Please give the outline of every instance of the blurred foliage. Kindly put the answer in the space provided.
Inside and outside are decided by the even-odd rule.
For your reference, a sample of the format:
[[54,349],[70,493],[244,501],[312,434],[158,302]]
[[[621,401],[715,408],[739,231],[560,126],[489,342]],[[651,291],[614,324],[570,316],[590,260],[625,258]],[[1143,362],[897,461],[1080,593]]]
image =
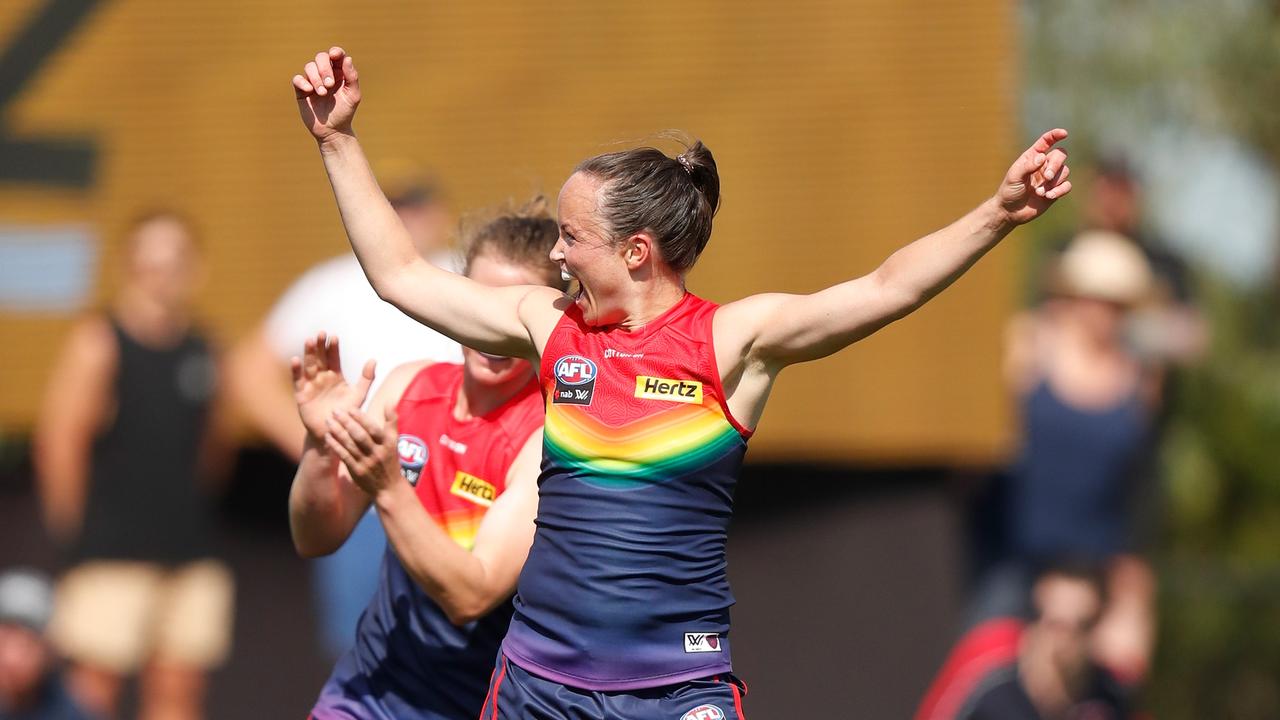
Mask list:
[[1272,291],[1245,294],[1224,284],[1206,283],[1200,303],[1215,333],[1210,353],[1198,367],[1179,373],[1171,422],[1162,447],[1168,505],[1167,532],[1156,558],[1161,574],[1160,639],[1148,703],[1158,718],[1280,718],[1280,531],[1280,347],[1275,328],[1276,298]]
[[[1274,287],[1244,290],[1201,272],[1199,304],[1212,330],[1211,350],[1198,366],[1176,373],[1170,418],[1162,447],[1167,512],[1164,535],[1154,557],[1161,576],[1159,648],[1143,704],[1160,720],[1215,718],[1280,718],[1280,322],[1280,295]],[[1074,0],[1070,3],[1027,0],[1024,5],[1026,131],[1057,123],[1073,129],[1073,157],[1080,168],[1101,152],[1138,147],[1144,134],[1172,128],[1231,133],[1276,167],[1280,158],[1280,2],[1256,0],[1181,1],[1177,0]],[[1055,224],[1037,229],[1034,247],[1044,247],[1075,219],[1069,206]]]

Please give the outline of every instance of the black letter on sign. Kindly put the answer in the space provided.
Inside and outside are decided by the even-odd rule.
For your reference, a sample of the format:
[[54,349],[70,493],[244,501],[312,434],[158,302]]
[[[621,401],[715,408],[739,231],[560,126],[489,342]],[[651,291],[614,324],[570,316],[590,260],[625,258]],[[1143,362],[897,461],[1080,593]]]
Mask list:
[[96,153],[93,140],[81,138],[20,140],[13,137],[4,119],[4,113],[34,77],[41,66],[71,34],[97,4],[99,0],[49,0],[35,11],[25,27],[15,33],[11,42],[0,56],[0,68],[4,68],[4,80],[0,82],[0,166],[0,181],[83,188],[90,186]]

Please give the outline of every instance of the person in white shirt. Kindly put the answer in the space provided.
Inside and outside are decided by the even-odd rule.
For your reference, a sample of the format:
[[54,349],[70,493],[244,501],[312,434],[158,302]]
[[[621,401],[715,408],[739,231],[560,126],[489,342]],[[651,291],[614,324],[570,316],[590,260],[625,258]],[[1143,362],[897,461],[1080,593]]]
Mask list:
[[[427,359],[436,362],[461,362],[461,351],[458,344],[407,316],[379,298],[368,283],[354,255],[349,253],[319,263],[307,271],[284,292],[261,324],[233,349],[228,365],[230,390],[243,417],[293,463],[301,457],[305,433],[294,403],[289,382],[289,358],[300,353],[305,341],[321,330],[341,338],[341,366],[358,372],[368,358],[376,360],[379,368],[391,369],[411,360]],[[358,618],[374,589],[386,536],[372,513],[362,520],[340,551],[315,561],[314,576],[321,637],[326,651],[337,658],[351,642]],[[409,229],[418,253],[438,266],[455,272],[459,261],[448,242],[454,220],[436,188],[420,175],[403,175],[387,183],[386,191],[401,220]]]

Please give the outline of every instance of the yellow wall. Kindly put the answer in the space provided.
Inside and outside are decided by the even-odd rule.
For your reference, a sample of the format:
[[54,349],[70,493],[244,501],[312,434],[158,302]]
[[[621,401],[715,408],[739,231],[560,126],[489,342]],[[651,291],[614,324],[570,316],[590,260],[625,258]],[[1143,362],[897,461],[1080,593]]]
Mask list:
[[[99,144],[98,175],[87,192],[0,185],[0,219],[7,223],[89,222],[99,226],[107,268],[114,261],[119,228],[139,208],[171,203],[189,211],[204,228],[212,268],[200,307],[214,329],[228,342],[245,332],[293,277],[317,259],[341,252],[345,242],[314,147],[297,121],[289,79],[320,48],[343,43],[359,63],[366,97],[356,127],[374,158],[402,155],[429,163],[445,181],[456,207],[468,209],[543,188],[552,194],[578,159],[657,130],[682,127],[702,137],[718,157],[725,200],[711,245],[691,280],[692,289],[719,301],[762,290],[808,291],[868,271],[894,248],[969,209],[991,191],[1013,155],[1012,4],[1004,1],[721,2],[404,2],[104,0],[3,117],[12,134],[93,136]],[[997,374],[1000,328],[1013,297],[1013,259],[1007,246],[993,254],[952,290],[918,314],[840,356],[784,373],[754,446],[753,458],[796,456],[886,461],[979,460],[995,456],[1006,439],[1006,412]],[[0,426],[29,427],[46,369],[66,327],[66,318],[0,316]],[[0,12],[0,42],[6,41],[37,5],[36,0],[10,0]]]

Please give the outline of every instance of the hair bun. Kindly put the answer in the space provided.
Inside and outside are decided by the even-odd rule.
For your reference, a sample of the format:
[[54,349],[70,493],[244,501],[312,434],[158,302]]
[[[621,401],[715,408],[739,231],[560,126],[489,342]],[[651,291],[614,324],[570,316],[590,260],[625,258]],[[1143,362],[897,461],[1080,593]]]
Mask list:
[[711,209],[713,215],[718,211],[720,196],[720,181],[716,164],[711,152],[699,139],[684,152],[679,155],[676,159],[689,175],[695,186],[704,197]]

